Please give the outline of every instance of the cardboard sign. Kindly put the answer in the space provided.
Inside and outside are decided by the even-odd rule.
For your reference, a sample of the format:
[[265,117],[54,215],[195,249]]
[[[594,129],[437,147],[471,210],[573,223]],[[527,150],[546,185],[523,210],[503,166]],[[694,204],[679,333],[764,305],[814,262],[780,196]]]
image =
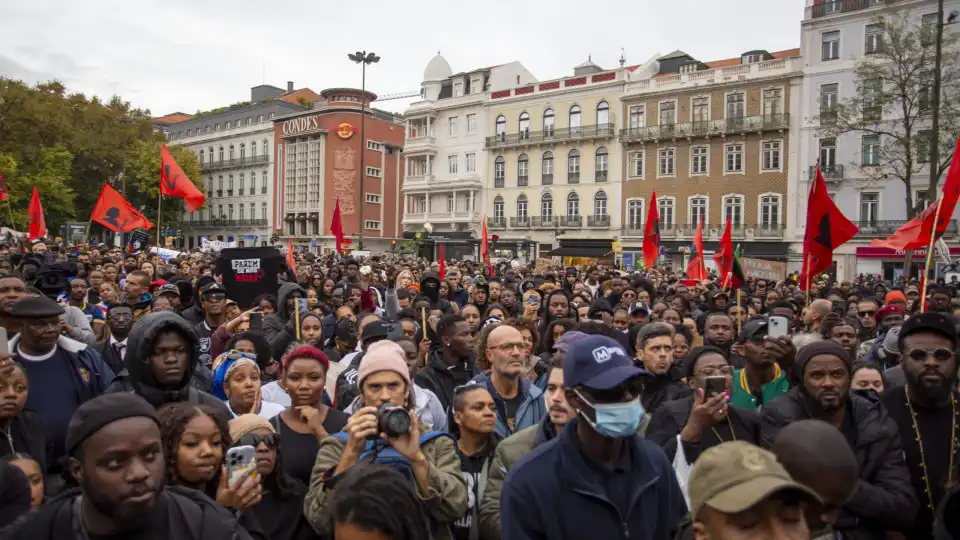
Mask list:
[[781,281],[786,278],[786,263],[755,258],[742,257],[740,260],[745,277],[749,278]]

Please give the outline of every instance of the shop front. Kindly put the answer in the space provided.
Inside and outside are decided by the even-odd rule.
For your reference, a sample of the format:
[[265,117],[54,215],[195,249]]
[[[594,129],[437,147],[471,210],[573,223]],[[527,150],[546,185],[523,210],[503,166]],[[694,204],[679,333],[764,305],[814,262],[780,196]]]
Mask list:
[[559,239],[560,246],[544,253],[548,257],[561,257],[565,265],[571,266],[586,265],[600,263],[613,264],[614,256],[612,239]]
[[[884,281],[898,281],[904,272],[906,251],[880,247],[856,247],[856,253],[857,265],[856,269],[857,275],[870,275],[881,276]],[[910,263],[910,276],[915,277],[921,275],[926,261],[927,249],[914,250]],[[939,269],[944,265],[941,260],[940,248],[935,248],[933,256],[939,275]],[[960,247],[953,247],[949,249],[951,259],[960,258]]]

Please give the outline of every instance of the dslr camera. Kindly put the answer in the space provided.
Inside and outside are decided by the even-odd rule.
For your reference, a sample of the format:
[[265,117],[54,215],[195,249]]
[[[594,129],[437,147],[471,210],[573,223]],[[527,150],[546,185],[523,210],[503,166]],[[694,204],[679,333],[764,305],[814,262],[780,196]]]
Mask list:
[[388,403],[379,406],[375,414],[377,421],[377,428],[379,433],[383,433],[390,437],[398,437],[409,432],[411,425],[411,420],[409,412],[405,408]]

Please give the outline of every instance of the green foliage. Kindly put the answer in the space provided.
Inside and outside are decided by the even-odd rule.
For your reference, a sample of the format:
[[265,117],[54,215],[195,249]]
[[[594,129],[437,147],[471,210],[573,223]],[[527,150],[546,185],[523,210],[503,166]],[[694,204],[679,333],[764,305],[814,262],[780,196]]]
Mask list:
[[[12,208],[14,220],[13,227],[25,231],[29,222],[28,209],[34,185],[38,189],[48,230],[54,231],[53,223],[57,223],[71,219],[75,214],[74,202],[75,192],[65,181],[69,177],[73,161],[73,155],[60,146],[52,148],[44,148],[40,150],[39,160],[29,167],[19,168],[15,159],[9,154],[0,155],[0,172],[3,172],[9,194],[8,201]],[[10,220],[8,211],[0,214],[5,222]]]

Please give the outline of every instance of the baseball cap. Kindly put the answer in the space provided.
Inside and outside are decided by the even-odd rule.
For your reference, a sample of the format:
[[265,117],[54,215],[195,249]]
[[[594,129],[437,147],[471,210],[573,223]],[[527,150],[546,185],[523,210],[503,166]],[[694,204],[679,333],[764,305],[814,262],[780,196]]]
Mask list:
[[563,367],[565,386],[569,388],[580,386],[600,390],[611,389],[634,377],[649,374],[644,369],[637,367],[619,343],[610,337],[598,335],[590,335],[582,339],[577,340],[567,352]]
[[766,335],[769,321],[765,318],[758,318],[747,321],[744,325],[737,339],[737,343],[743,343],[757,335]]
[[689,492],[691,507],[691,515],[695,520],[702,507],[707,506],[725,514],[733,514],[745,511],[778,492],[792,491],[811,501],[822,502],[819,496],[809,488],[794,481],[779,462],[773,453],[744,441],[731,441],[711,448],[701,453],[689,476]]
[[900,351],[898,343],[901,330],[902,327],[898,326],[890,329],[886,334],[883,341],[883,349],[889,354],[900,355]]
[[902,349],[905,338],[915,333],[922,332],[929,332],[941,335],[949,339],[953,344],[955,349],[957,345],[957,327],[954,316],[937,312],[925,312],[910,316],[902,326],[900,332],[898,340],[898,348]]
[[395,328],[397,325],[381,320],[378,320],[371,322],[364,327],[362,333],[362,343],[367,344],[376,341],[387,339],[396,333]]
[[201,297],[209,293],[216,292],[220,292],[226,294],[226,289],[220,284],[214,281],[205,285],[200,289]]
[[582,338],[588,336],[585,333],[574,330],[569,330],[560,336],[554,344],[554,349],[558,352],[567,353],[571,347],[573,343]]
[[161,296],[165,294],[170,294],[174,295],[178,297],[180,296],[179,288],[175,284],[171,283],[167,283],[159,287],[157,291],[157,296]]
[[642,312],[648,316],[651,314],[651,310],[647,304],[643,302],[635,302],[629,305],[628,314],[633,315]]

